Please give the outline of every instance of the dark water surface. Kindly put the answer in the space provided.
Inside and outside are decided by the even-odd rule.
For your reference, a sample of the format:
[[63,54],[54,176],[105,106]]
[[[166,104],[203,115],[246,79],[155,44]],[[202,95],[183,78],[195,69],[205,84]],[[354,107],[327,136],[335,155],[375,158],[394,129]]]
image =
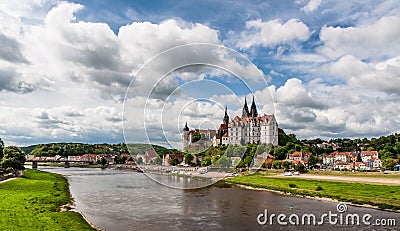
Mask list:
[[[80,211],[95,225],[104,230],[339,230],[400,230],[400,214],[372,209],[349,206],[344,215],[349,213],[362,215],[367,214],[372,214],[371,223],[380,218],[395,218],[397,227],[366,226],[362,224],[358,226],[348,225],[331,225],[326,217],[324,225],[279,225],[277,219],[273,220],[273,226],[268,223],[264,225],[258,224],[257,217],[267,209],[269,217],[271,213],[279,214],[283,213],[287,215],[298,214],[301,224],[301,215],[313,213],[319,222],[321,214],[328,213],[340,214],[337,210],[337,203],[325,202],[302,198],[287,196],[269,192],[248,190],[223,184],[216,184],[210,187],[191,190],[174,189],[167,187],[152,180],[144,174],[129,171],[74,168],[61,168],[41,167],[42,170],[58,173],[65,175],[69,182],[71,192],[75,200],[76,210]],[[168,182],[183,187],[188,184],[196,184],[196,179],[183,178],[176,176],[152,175],[162,182]]]

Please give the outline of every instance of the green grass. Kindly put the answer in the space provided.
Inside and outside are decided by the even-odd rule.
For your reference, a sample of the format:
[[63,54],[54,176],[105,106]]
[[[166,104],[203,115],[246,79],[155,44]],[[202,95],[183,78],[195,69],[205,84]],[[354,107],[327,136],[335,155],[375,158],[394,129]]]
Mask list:
[[353,183],[327,181],[293,178],[279,178],[271,176],[266,176],[259,174],[245,176],[232,178],[225,180],[226,182],[240,184],[258,188],[264,188],[299,195],[335,199],[339,201],[362,205],[366,204],[378,207],[384,209],[400,210],[400,186],[392,186],[371,184]]
[[64,212],[60,212],[60,206],[71,202],[71,197],[68,188],[67,180],[61,175],[33,170],[26,170],[23,177],[7,182],[0,184],[0,230],[94,230],[83,218],[79,213],[68,211]]

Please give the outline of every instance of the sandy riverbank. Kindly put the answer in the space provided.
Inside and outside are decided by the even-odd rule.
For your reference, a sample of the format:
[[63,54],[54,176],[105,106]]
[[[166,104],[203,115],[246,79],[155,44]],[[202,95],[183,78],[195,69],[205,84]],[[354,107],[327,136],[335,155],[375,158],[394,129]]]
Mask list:
[[390,178],[368,177],[360,177],[342,176],[320,175],[303,174],[290,176],[285,176],[282,174],[278,174],[280,175],[274,175],[274,177],[288,178],[295,178],[306,179],[319,180],[330,181],[347,182],[368,183],[372,184],[391,185],[396,186],[396,185],[400,186],[400,180],[395,178]]

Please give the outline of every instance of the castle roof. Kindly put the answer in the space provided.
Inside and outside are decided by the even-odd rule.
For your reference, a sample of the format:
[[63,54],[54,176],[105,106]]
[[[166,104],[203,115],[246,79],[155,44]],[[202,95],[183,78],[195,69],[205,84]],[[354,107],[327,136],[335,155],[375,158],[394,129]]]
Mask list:
[[255,121],[263,123],[267,125],[270,125],[270,123],[273,119],[274,117],[273,113],[272,115],[268,115],[264,114],[263,116],[251,117],[241,118],[237,116],[229,123],[229,127],[236,126],[233,124],[239,122],[239,125],[243,125],[250,122]]

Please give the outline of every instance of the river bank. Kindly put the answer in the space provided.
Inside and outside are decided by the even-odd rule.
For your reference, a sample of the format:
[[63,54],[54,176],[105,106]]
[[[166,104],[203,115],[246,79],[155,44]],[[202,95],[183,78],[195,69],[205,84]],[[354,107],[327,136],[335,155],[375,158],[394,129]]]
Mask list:
[[[63,176],[57,174],[27,169],[22,177],[0,184],[0,230],[92,230],[96,230],[88,224],[80,213],[76,212],[68,211],[68,204],[72,204],[72,200],[67,181]],[[65,207],[67,211],[61,212],[61,207]]]
[[276,176],[271,176],[260,174],[250,175],[226,179],[223,181],[230,183],[249,189],[265,190],[290,195],[304,197],[326,201],[345,202],[356,206],[360,206],[370,208],[374,208],[396,212],[400,212],[400,190],[398,186],[374,184],[368,184],[352,182],[343,182],[318,180],[295,178],[284,178]]

